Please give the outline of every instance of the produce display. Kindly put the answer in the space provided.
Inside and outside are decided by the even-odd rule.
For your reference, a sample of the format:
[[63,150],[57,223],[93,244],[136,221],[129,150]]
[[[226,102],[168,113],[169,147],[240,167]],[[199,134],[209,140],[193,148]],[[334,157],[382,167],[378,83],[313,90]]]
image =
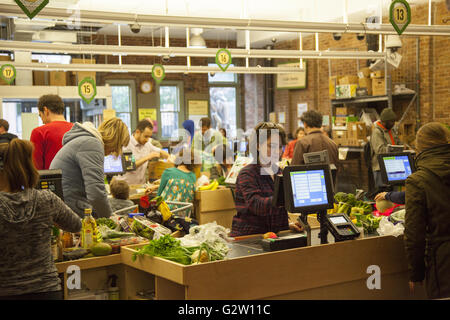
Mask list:
[[207,185],[205,185],[198,187],[198,191],[215,190],[216,190],[219,185],[219,182],[216,180],[212,180],[214,181]]
[[171,230],[163,226],[144,217],[140,216],[136,216],[131,227],[133,232],[138,235],[147,239],[151,240],[155,238],[156,239],[164,235],[169,235],[171,232]]
[[111,219],[109,218],[97,218],[96,220],[97,226],[105,225],[109,228],[114,230],[115,229],[119,226]]

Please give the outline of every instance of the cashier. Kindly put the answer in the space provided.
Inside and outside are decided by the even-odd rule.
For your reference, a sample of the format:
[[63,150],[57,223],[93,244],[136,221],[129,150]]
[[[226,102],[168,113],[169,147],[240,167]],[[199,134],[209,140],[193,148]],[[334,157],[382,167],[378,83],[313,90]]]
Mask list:
[[124,151],[131,151],[136,159],[136,171],[131,171],[117,178],[118,179],[125,180],[129,185],[136,184],[146,184],[146,169],[149,160],[160,158],[168,159],[169,155],[166,151],[156,147],[150,141],[153,131],[153,124],[147,120],[143,120],[138,123],[135,131],[130,138],[130,142]]
[[299,232],[303,231],[301,227],[298,223],[289,223],[288,213],[285,208],[272,206],[272,201],[274,190],[274,174],[278,172],[277,162],[280,160],[282,153],[282,148],[286,143],[286,137],[284,129],[280,125],[270,122],[262,122],[257,125],[254,130],[250,139],[250,151],[255,161],[241,169],[237,178],[236,185],[235,200],[237,213],[233,218],[230,236],[234,237],[239,236],[255,234],[263,234],[269,232],[277,232],[290,229]]

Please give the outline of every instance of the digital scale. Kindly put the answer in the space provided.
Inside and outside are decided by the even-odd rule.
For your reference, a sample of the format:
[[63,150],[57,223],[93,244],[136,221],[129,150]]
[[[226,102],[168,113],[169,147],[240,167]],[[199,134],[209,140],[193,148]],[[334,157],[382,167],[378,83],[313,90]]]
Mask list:
[[264,251],[276,251],[289,249],[308,246],[307,240],[308,238],[306,234],[299,233],[301,234],[290,234],[285,236],[281,236],[277,238],[262,239],[262,247]]

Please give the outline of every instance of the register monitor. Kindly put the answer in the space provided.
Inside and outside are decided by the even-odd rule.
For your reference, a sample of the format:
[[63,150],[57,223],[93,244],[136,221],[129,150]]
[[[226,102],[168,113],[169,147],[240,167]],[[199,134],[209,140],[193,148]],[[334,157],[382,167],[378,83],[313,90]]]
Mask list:
[[36,189],[44,189],[50,190],[58,196],[63,201],[62,176],[62,169],[53,169],[51,170],[38,170],[39,176],[38,183]]
[[124,174],[126,170],[125,169],[124,157],[120,156],[109,155],[104,157],[104,172],[106,176],[120,175]]
[[126,151],[128,152],[123,152],[123,156],[125,167],[125,171],[135,171],[136,169],[136,161],[134,155],[133,156],[132,152]]
[[380,166],[380,170],[382,178],[384,183],[390,185],[403,185],[408,176],[414,171],[414,162],[413,155],[408,152],[404,152],[400,153],[390,153],[382,154],[378,155],[378,159]]
[[333,208],[333,194],[332,179],[329,165],[321,164],[309,165],[287,166],[283,171],[283,187],[285,195],[285,207],[288,212],[295,213],[315,213],[318,211]]

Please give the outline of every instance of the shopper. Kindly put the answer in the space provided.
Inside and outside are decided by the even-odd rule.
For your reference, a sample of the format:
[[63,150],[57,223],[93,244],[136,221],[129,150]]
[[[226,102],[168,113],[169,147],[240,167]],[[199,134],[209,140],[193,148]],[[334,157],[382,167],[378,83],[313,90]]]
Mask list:
[[220,128],[219,131],[221,134],[223,138],[222,137],[222,142],[224,145],[228,145],[227,132],[225,128]]
[[129,199],[130,188],[127,182],[123,180],[118,180],[113,178],[110,184],[110,191],[112,196],[109,200],[110,205],[113,212],[126,208],[133,206],[134,202]]
[[34,164],[38,170],[45,170],[49,169],[51,163],[56,154],[62,147],[62,141],[64,134],[72,128],[73,124],[66,121],[63,114],[64,110],[64,104],[61,98],[57,95],[48,94],[40,97],[37,106],[38,106],[39,114],[44,125],[33,129],[29,140],[34,144],[33,158]]
[[122,153],[122,148],[128,144],[130,139],[128,129],[121,119],[114,117],[103,122],[97,130],[92,123],[86,122],[82,124],[76,122],[72,129],[64,135],[63,142],[63,146],[57,154],[50,165],[50,169],[62,169],[62,182],[64,198],[69,207],[77,213],[80,217],[84,217],[84,209],[88,207],[93,207],[93,215],[95,218],[104,217],[109,217],[112,212],[107,196],[104,180],[104,157],[111,154],[118,155]]
[[295,146],[291,164],[294,165],[300,165],[305,163],[303,157],[305,153],[317,152],[327,150],[330,164],[334,164],[338,168],[338,148],[335,142],[325,135],[323,133],[321,129],[322,127],[322,114],[314,110],[308,110],[302,114],[301,119],[304,125],[306,136],[298,140]]
[[217,179],[221,177],[227,177],[233,165],[233,151],[225,144],[219,145],[213,149],[213,154],[216,161],[217,162],[215,166],[211,167],[210,172],[210,180]]
[[295,135],[295,139],[289,142],[285,149],[284,153],[282,157],[283,159],[287,159],[291,160],[293,156],[294,152],[294,149],[296,144],[299,139],[305,136],[305,129],[302,127],[298,127],[296,130]]
[[202,166],[201,171],[205,172],[209,171],[214,164],[215,161],[212,153],[212,149],[223,142],[223,137],[217,130],[211,129],[211,120],[205,116],[205,118],[201,118],[199,122],[201,128],[202,129],[195,133],[192,145],[192,150],[198,153],[195,161],[199,162],[201,161]]
[[167,159],[170,155],[165,151],[156,147],[149,141],[152,135],[153,129],[153,124],[147,120],[141,120],[138,124],[135,131],[131,136],[129,143],[124,150],[132,152],[136,160],[136,170],[128,172],[121,176],[117,177],[117,179],[124,180],[129,184],[146,184],[146,170],[149,160],[162,158]]
[[189,134],[187,138],[188,140],[188,145],[191,146],[193,140],[195,129],[195,124],[193,120],[185,120],[182,125],[183,125],[183,127]]
[[269,232],[277,232],[291,228],[296,231],[303,231],[298,223],[290,224],[287,212],[283,207],[273,207],[272,202],[275,187],[273,175],[279,172],[276,163],[281,158],[282,148],[286,141],[285,133],[283,129],[280,125],[270,122],[262,122],[257,125],[250,139],[250,151],[256,163],[249,164],[242,168],[239,173],[236,181],[235,200],[237,213],[233,218],[230,236],[234,237],[255,234],[263,234]]
[[51,231],[54,224],[67,232],[79,232],[81,228],[81,220],[62,200],[49,190],[41,190],[35,189],[39,176],[32,159],[32,145],[28,140],[14,139],[9,143],[0,143],[0,300],[36,300],[40,299],[51,300],[63,298],[61,284],[51,251]]
[[414,290],[415,285],[425,279],[427,296],[432,299],[450,297],[450,204],[449,200],[450,188],[450,131],[440,123],[432,122],[421,127],[417,133],[416,140],[416,147],[418,154],[416,158],[416,171],[409,176],[406,181],[406,206],[404,239],[407,259],[410,273],[410,288]]
[[8,132],[9,128],[9,124],[7,120],[3,119],[0,119],[0,143],[8,143],[13,139],[18,138],[17,135],[9,133]]
[[380,120],[376,121],[372,129],[372,133],[370,139],[370,143],[372,159],[372,168],[374,180],[375,188],[376,189],[380,188],[383,184],[381,175],[380,170],[380,166],[378,160],[378,155],[384,153],[388,153],[389,149],[388,145],[399,145],[400,141],[397,134],[392,129],[394,126],[396,118],[395,112],[390,108],[384,108],[380,116]]
[[[176,167],[165,169],[161,177],[161,181],[157,193],[158,196],[162,196],[165,201],[171,201],[193,203],[195,190],[196,176],[194,172],[194,161],[193,152],[188,148],[184,148],[178,155],[175,161]],[[168,203],[169,208],[172,210],[178,207]],[[189,212],[184,212],[185,216],[189,214]],[[179,216],[184,214],[177,213]]]

